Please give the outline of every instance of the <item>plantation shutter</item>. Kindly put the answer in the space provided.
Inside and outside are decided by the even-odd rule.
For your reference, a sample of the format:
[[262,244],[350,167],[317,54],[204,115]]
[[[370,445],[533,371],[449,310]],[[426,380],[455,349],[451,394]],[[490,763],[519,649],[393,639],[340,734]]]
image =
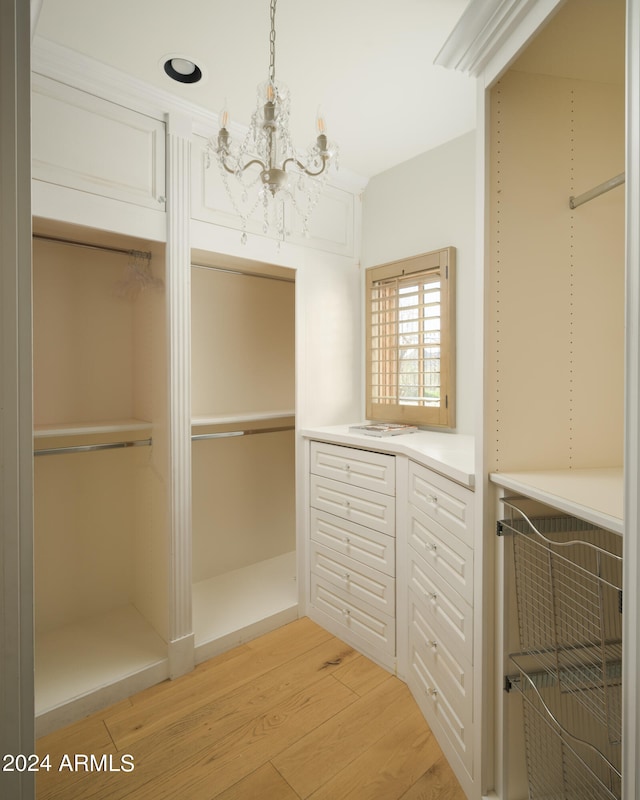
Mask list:
[[375,420],[451,427],[453,418],[451,325],[452,313],[450,298],[452,259],[448,250],[368,270],[367,283],[367,381],[368,389],[367,418]]

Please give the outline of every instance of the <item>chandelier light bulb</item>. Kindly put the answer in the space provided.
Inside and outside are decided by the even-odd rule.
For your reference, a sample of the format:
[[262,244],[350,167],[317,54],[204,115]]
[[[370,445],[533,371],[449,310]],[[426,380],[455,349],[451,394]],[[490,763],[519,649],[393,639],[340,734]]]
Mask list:
[[225,103],[219,114],[219,127],[222,129],[227,129],[229,124],[229,118],[230,120],[229,112],[227,107],[226,100]]
[[324,117],[320,108],[318,108],[316,119],[316,129],[318,134],[326,134],[326,125]]

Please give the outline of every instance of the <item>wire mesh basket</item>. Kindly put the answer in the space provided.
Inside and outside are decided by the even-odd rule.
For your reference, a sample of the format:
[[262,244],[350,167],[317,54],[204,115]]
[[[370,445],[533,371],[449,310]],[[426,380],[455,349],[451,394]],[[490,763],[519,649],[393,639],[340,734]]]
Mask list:
[[[525,701],[525,730],[531,799],[619,797],[621,721],[622,607],[622,537],[571,517],[527,517],[521,510],[505,501],[510,517],[500,522],[502,532],[511,534],[518,619],[520,654],[511,656],[523,678],[518,682]],[[556,758],[549,753],[540,758],[540,750],[549,748],[549,730],[540,730],[540,724],[549,724],[562,745]],[[599,786],[595,793],[587,793],[583,784],[591,775]],[[558,786],[551,767],[558,760],[562,780]]]
[[[511,660],[516,667],[516,675],[510,678],[510,686],[517,689],[523,697],[525,740],[530,800],[621,800],[620,747],[609,744],[605,730],[596,726],[585,706],[579,703],[575,693],[562,692],[559,686],[521,669],[516,658]],[[586,739],[570,733],[560,719],[568,723]]]

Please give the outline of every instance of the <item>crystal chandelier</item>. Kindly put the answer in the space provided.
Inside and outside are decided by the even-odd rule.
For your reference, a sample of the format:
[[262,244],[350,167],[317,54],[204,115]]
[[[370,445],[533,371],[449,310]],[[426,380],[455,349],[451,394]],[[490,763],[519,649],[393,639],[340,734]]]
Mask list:
[[316,118],[317,138],[303,156],[295,150],[289,131],[290,99],[288,89],[275,78],[275,22],[276,0],[270,0],[270,56],[268,80],[257,87],[257,106],[252,116],[249,129],[241,145],[232,142],[228,129],[229,115],[226,105],[219,115],[220,128],[217,137],[209,140],[208,149],[215,155],[226,190],[235,212],[242,220],[242,244],[247,242],[247,221],[262,207],[262,231],[283,241],[290,232],[293,214],[299,217],[303,235],[307,235],[310,216],[318,201],[327,178],[329,163],[337,161],[337,148],[327,140],[323,116],[319,110]]

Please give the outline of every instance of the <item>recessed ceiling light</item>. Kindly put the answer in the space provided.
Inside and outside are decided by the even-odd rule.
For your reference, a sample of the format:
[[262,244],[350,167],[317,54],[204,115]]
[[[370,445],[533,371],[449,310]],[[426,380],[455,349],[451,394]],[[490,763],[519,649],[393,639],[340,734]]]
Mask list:
[[202,79],[202,71],[194,62],[186,58],[179,56],[168,57],[164,62],[163,67],[164,71],[169,77],[178,82],[188,84],[196,83]]

